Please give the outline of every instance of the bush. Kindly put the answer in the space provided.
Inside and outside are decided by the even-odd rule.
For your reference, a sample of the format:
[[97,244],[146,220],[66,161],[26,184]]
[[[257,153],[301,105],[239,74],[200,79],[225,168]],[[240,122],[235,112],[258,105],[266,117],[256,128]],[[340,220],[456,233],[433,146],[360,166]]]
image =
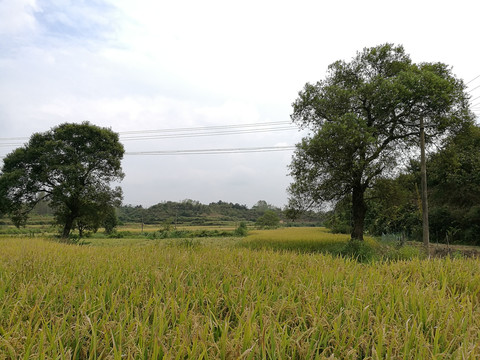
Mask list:
[[113,234],[118,224],[118,219],[116,215],[115,208],[114,209],[113,207],[109,209],[104,221],[103,226],[104,224],[105,233],[108,235]]
[[248,230],[246,222],[240,222],[239,226],[235,229],[234,234],[234,235],[239,236],[247,236],[248,234]]
[[407,246],[395,247],[386,245],[382,253],[383,259],[386,260],[390,260],[394,261],[401,260],[410,260],[418,258],[419,259],[425,258],[425,254],[421,248],[413,246]]
[[272,229],[278,227],[280,220],[279,216],[278,215],[275,211],[271,210],[267,210],[262,216],[258,218],[256,222],[256,226],[259,228],[263,228]]
[[354,258],[360,262],[367,262],[373,260],[375,257],[375,251],[370,245],[363,241],[353,239],[348,241],[348,242],[341,252],[341,255]]

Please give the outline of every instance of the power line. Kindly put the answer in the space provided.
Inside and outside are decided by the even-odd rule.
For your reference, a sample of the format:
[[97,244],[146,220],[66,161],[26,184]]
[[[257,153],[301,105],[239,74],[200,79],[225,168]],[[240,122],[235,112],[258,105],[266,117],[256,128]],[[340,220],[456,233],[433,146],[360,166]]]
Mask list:
[[[134,141],[147,140],[170,139],[193,137],[216,136],[250,134],[258,133],[299,130],[296,126],[292,125],[290,121],[275,121],[277,122],[233,124],[210,126],[162,129],[129,131],[119,133],[121,141]],[[179,150],[127,152],[124,155],[184,155],[207,154],[245,153],[256,152],[268,152],[292,150],[294,146],[288,146],[284,147],[266,147],[244,148],[209,149]],[[29,138],[15,137],[10,138],[0,138],[0,148],[16,147],[24,145],[16,141],[27,140]],[[7,155],[0,155],[1,160]]]
[[119,135],[140,134],[151,133],[174,132],[180,132],[201,131],[205,131],[236,128],[267,127],[285,125],[290,124],[291,126],[291,121],[278,121],[276,122],[255,123],[239,124],[218,125],[214,126],[193,127],[177,128],[160,129],[150,130],[144,130],[132,131],[120,132]]
[[137,156],[142,155],[153,155],[157,156],[174,155],[200,155],[223,154],[253,153],[256,152],[270,152],[285,151],[294,150],[296,146],[286,146],[257,147],[231,148],[209,149],[196,149],[174,150],[141,151],[137,152],[126,152],[125,155]]
[[235,135],[268,132],[287,131],[298,130],[298,128],[289,126],[289,127],[266,128],[262,129],[251,129],[228,131],[221,131],[201,133],[195,132],[197,133],[173,134],[168,134],[150,135],[130,137],[121,137],[121,141],[133,141],[146,140],[167,139],[171,139],[193,137],[217,136],[230,135]]
[[466,83],[465,85],[467,85],[475,80],[480,77],[480,75],[477,76],[471,80]]
[[[205,136],[228,135],[233,135],[245,133],[266,132],[272,131],[299,130],[296,126],[292,125],[290,121],[279,121],[275,122],[239,124],[219,125],[215,126],[193,127],[147,130],[143,130],[120,132],[119,133],[121,140],[125,141],[134,140],[149,140],[159,138],[171,138],[184,137]],[[14,146],[19,144],[12,141],[25,141],[29,139],[28,137],[12,137],[10,138],[0,138],[0,142],[6,141],[10,142],[8,145]]]
[[480,88],[480,85],[479,85],[474,88],[468,91],[468,93],[470,93],[474,90],[478,88]]

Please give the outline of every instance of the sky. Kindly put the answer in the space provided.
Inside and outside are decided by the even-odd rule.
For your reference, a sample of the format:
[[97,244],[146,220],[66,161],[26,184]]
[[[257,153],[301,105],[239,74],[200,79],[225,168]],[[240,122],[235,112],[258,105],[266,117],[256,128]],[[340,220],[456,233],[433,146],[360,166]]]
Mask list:
[[[27,141],[33,133],[47,131],[60,123],[86,121],[118,132],[127,152],[121,165],[126,175],[122,183],[125,204],[149,206],[165,201],[196,200],[206,204],[220,200],[252,206],[261,199],[280,208],[288,203],[287,188],[291,181],[288,172],[294,146],[305,135],[290,122],[291,105],[304,85],[325,78],[328,65],[338,60],[350,60],[364,48],[390,43],[403,46],[414,62],[442,62],[451,66],[455,75],[468,83],[474,111],[480,115],[480,76],[478,37],[478,11],[473,0],[442,1],[418,0],[393,1],[383,0],[296,1],[160,0],[0,0],[0,158]],[[205,149],[241,149],[228,152],[220,151],[205,154]],[[243,152],[245,148],[258,148],[257,152]],[[191,150],[186,155],[179,150]]]

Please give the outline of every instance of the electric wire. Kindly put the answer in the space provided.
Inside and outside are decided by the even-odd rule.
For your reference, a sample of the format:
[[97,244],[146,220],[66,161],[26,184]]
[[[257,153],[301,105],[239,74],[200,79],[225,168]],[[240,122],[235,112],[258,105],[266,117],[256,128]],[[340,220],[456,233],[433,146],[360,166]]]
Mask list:
[[[178,137],[213,136],[226,134],[231,135],[246,133],[292,130],[298,130],[298,127],[292,125],[290,121],[279,121],[277,122],[256,123],[242,124],[237,124],[210,126],[199,127],[173,128],[149,130],[143,130],[119,132],[120,140],[140,140],[142,139],[149,140],[156,138],[174,138]],[[25,141],[29,139],[29,137],[13,137],[9,138],[0,138],[0,142],[9,141],[11,145],[17,145],[16,141]]]
[[[296,146],[286,145],[284,146],[251,147],[233,148],[200,149],[167,150],[142,151],[126,152],[125,153],[126,156],[143,156],[147,155],[154,156],[179,155],[207,155],[230,154],[255,153],[277,152],[284,151],[290,151],[295,149]],[[0,156],[0,159],[2,159],[6,156]]]
[[465,85],[467,85],[475,80],[480,77],[480,75],[477,76],[471,80],[466,83]]
[[480,88],[480,85],[479,85],[474,88],[469,90],[468,93],[470,93],[474,90],[478,88]]
[[287,131],[298,130],[298,128],[289,126],[291,127],[266,128],[262,129],[250,129],[230,131],[222,131],[202,133],[171,134],[148,135],[131,137],[121,137],[121,141],[134,141],[145,140],[168,139],[172,139],[192,137],[218,136],[229,135],[251,134],[256,133],[268,132]]
[[140,155],[154,155],[158,156],[171,155],[199,155],[222,154],[235,154],[242,153],[265,152],[290,151],[295,149],[295,146],[285,145],[287,146],[256,147],[228,148],[206,149],[195,149],[173,150],[140,151],[136,152],[126,152],[125,155],[137,156]]
[[[121,141],[156,140],[161,139],[170,139],[211,136],[237,135],[270,132],[298,130],[298,127],[292,125],[290,121],[278,121],[276,122],[237,124],[218,125],[214,126],[193,127],[146,130],[128,131],[119,133]],[[126,152],[125,155],[187,155],[210,154],[244,153],[261,152],[267,152],[284,151],[294,149],[294,146],[284,146],[282,147],[264,147],[242,148],[206,149],[174,150],[143,151],[133,152]],[[24,144],[16,141],[27,140],[29,138],[17,137],[10,138],[0,138],[0,147],[16,147],[21,146]],[[0,155],[0,159],[4,159],[6,155]]]
[[147,130],[127,131],[118,133],[121,135],[137,134],[150,133],[173,132],[203,131],[206,131],[223,129],[242,128],[258,127],[259,128],[263,127],[280,126],[286,125],[292,123],[289,121],[278,121],[276,122],[255,123],[239,124],[217,125],[213,126],[193,127],[175,128],[161,129],[151,130]]

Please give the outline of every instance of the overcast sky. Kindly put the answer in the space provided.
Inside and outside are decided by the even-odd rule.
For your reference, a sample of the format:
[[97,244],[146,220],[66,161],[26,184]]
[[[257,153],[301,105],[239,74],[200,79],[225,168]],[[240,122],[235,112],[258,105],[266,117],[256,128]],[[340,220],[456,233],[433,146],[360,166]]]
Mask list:
[[[451,65],[455,74],[469,84],[474,105],[480,101],[480,77],[478,34],[478,10],[473,0],[441,1],[389,1],[385,0],[291,1],[238,1],[56,0],[0,0],[0,143],[0,157],[4,156],[36,132],[43,132],[60,123],[89,121],[94,124],[111,128],[120,133],[127,152],[122,165],[126,176],[122,183],[125,204],[149,206],[167,200],[178,201],[189,198],[205,203],[221,200],[253,206],[260,199],[280,207],[287,203],[288,168],[293,151],[220,154],[159,155],[132,155],[136,152],[290,146],[300,141],[302,134],[288,125],[274,124],[261,128],[259,124],[290,121],[291,104],[305,83],[324,79],[328,64],[340,59],[349,60],[360,50],[388,42],[403,45],[414,62],[439,61]],[[198,135],[215,126],[246,125],[254,127],[230,127],[231,133],[206,136],[166,137],[138,140],[150,130],[194,128],[188,135]]]

